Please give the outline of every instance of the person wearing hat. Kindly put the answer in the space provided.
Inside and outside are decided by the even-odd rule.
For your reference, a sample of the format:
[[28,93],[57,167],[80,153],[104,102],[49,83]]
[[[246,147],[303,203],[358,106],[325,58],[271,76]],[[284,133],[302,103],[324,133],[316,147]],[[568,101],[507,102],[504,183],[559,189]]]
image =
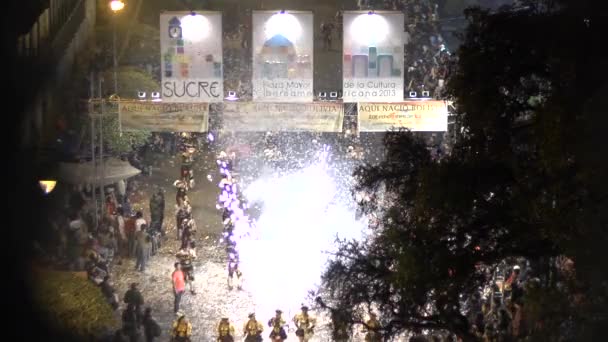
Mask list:
[[183,181],[179,180],[178,180],[174,182],[174,186],[177,188],[176,193],[176,204],[178,207],[182,205],[185,200],[187,196],[187,190],[186,185]]
[[220,322],[218,325],[217,329],[218,335],[217,342],[234,342],[235,334],[235,329],[234,327],[230,322],[228,317],[222,317]]
[[365,336],[365,342],[380,342],[382,341],[380,333],[378,331],[381,327],[379,322],[375,313],[371,312],[370,317],[365,323],[366,328],[365,326],[364,332],[367,332]]
[[271,318],[268,322],[268,326],[272,328],[271,332],[269,336],[272,341],[277,342],[281,342],[287,339],[287,335],[285,329],[286,321],[282,317],[282,311],[278,309],[274,312],[276,313],[275,317]]
[[176,254],[176,258],[178,259],[181,266],[181,270],[183,271],[186,285],[190,284],[190,290],[193,295],[197,293],[196,292],[194,286],[194,276],[193,261],[197,258],[195,241],[190,241],[189,246],[185,248],[180,249]]
[[192,217],[188,217],[184,222],[181,235],[181,249],[184,249],[189,247],[191,241],[193,241],[194,237],[193,237],[196,232],[196,223]]
[[239,268],[239,257],[238,252],[235,247],[236,247],[234,243],[230,243],[226,249],[228,256],[228,286],[229,290],[232,290],[234,285],[236,285],[238,290],[242,290],[242,273]]
[[294,315],[293,321],[296,327],[296,334],[300,342],[306,342],[310,340],[314,333],[315,324],[317,320],[308,313],[309,308],[305,305],[301,307],[301,313]]
[[172,337],[172,342],[190,342],[192,334],[192,326],[190,322],[186,318],[184,313],[178,310],[177,315],[177,319],[173,322],[171,335]]
[[263,340],[262,335],[263,329],[264,329],[262,324],[256,320],[254,313],[250,313],[248,317],[249,319],[245,324],[243,329],[243,333],[245,337],[245,342],[259,342]]

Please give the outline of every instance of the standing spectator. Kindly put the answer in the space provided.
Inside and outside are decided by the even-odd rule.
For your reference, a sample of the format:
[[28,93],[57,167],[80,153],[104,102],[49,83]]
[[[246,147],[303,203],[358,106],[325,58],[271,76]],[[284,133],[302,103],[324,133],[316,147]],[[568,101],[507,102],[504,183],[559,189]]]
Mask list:
[[159,188],[150,199],[151,228],[163,234],[164,236],[164,232],[162,226],[164,218],[165,202],[163,189]]
[[150,236],[146,232],[147,226],[146,224],[142,224],[137,232],[135,237],[136,241],[136,260],[137,258],[135,269],[144,272],[146,264],[149,257],[150,252],[151,248],[151,241]]
[[136,231],[140,231],[141,230],[141,226],[147,224],[146,220],[143,218],[143,214],[141,211],[137,211],[135,216],[136,220],[135,221],[135,225]]
[[[125,225],[124,212],[122,207],[117,207],[116,224],[116,233],[118,244],[118,249],[116,255],[122,257],[127,255],[128,241],[127,234],[125,229]],[[120,265],[121,263],[120,259],[116,262]]]
[[116,210],[118,206],[118,203],[114,193],[114,189],[110,188],[108,193],[106,196],[105,206],[106,210],[105,214],[105,218],[113,218],[116,213]]
[[160,336],[162,331],[160,326],[154,319],[151,314],[152,310],[149,306],[145,310],[143,320],[144,334],[146,342],[154,342],[155,338]]
[[138,342],[139,328],[136,309],[135,305],[131,304],[128,304],[127,309],[124,310],[122,315],[123,333],[128,337],[130,342]]
[[323,45],[325,50],[327,51],[331,50],[332,44],[332,33],[334,28],[334,24],[332,23],[327,23],[323,22],[320,27],[323,38]]
[[136,313],[137,318],[137,322],[141,323],[143,318],[141,310],[144,303],[144,298],[137,286],[139,285],[136,283],[132,283],[130,288],[125,294],[123,301],[128,305],[132,305]]
[[125,230],[127,237],[127,252],[129,257],[133,257],[135,254],[136,241],[135,237],[136,233],[136,220],[134,217],[130,217],[125,220]]
[[174,312],[177,313],[179,309],[181,298],[185,290],[185,280],[183,271],[181,270],[181,266],[179,262],[174,263],[175,270],[172,274],[172,280],[174,296]]
[[126,184],[124,180],[122,179],[117,182],[117,187],[116,185],[117,191],[117,200],[119,204],[120,205],[124,205],[124,203],[126,196]]

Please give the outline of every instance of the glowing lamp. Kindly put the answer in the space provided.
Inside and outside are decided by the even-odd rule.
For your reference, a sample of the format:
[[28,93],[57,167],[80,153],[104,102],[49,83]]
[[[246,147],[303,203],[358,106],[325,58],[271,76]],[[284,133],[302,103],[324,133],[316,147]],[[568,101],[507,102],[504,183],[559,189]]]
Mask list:
[[389,31],[389,27],[384,17],[370,11],[368,14],[363,14],[356,17],[353,21],[350,27],[350,34],[360,43],[369,46],[374,46],[388,37]]
[[235,101],[239,99],[235,91],[228,91],[228,96],[224,98],[229,101]]
[[110,7],[112,11],[116,13],[116,12],[120,11],[125,7],[125,3],[122,1],[118,0],[114,0],[110,2]]
[[201,15],[197,14],[193,12],[189,15],[185,16],[181,19],[182,36],[187,40],[191,41],[196,42],[200,41],[204,39],[210,34],[211,26],[207,18]]
[[158,102],[162,101],[161,97],[160,92],[153,92],[152,91],[151,96],[153,102]]
[[266,39],[270,39],[278,35],[284,36],[286,38],[290,41],[293,42],[297,41],[300,37],[302,33],[302,28],[299,21],[296,17],[291,14],[281,11],[271,16],[267,21],[265,25],[265,35]]
[[54,189],[57,183],[57,181],[53,180],[40,180],[39,183],[39,185],[44,193],[47,194],[51,193]]

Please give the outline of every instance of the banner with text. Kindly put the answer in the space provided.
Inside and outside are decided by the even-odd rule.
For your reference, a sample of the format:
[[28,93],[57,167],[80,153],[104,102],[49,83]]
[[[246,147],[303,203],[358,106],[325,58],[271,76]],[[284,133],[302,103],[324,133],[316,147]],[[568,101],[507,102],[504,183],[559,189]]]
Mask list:
[[403,38],[404,16],[402,12],[374,12],[346,11],[343,15],[343,102],[376,101],[403,101],[404,76],[403,69],[404,42]]
[[125,131],[132,130],[147,130],[155,132],[206,132],[208,129],[209,103],[175,103],[153,102],[131,101],[121,101],[119,104],[119,111],[122,127]]
[[341,132],[343,123],[344,112],[342,103],[309,103],[305,104],[293,103],[225,103],[223,113],[223,129],[227,131],[245,132],[285,131],[290,132],[305,131],[322,132]]
[[408,101],[397,103],[358,103],[358,130],[361,132],[381,132],[393,129],[407,128],[412,131],[428,131],[432,132],[447,131],[448,114],[447,103],[444,101],[437,101],[429,100],[427,101]]
[[254,101],[275,102],[313,102],[313,13],[306,11],[279,12],[261,11],[254,11],[253,16],[252,48],[253,56],[253,75],[252,80]]
[[220,12],[197,12],[193,16],[192,12],[164,12],[160,16],[161,70],[162,74],[161,93],[164,102],[223,102],[223,66],[222,43],[222,17]]

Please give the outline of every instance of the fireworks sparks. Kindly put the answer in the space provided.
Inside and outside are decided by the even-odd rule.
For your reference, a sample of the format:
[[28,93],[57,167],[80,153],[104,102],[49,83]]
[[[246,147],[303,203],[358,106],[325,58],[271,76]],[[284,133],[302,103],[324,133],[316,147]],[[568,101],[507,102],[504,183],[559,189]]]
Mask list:
[[[306,301],[308,292],[318,287],[321,275],[329,256],[327,252],[334,250],[336,236],[343,239],[360,238],[365,230],[365,223],[354,218],[356,204],[350,194],[351,175],[353,170],[352,164],[332,160],[334,151],[327,145],[319,145],[315,140],[312,146],[317,150],[306,154],[311,160],[296,160],[287,164],[300,166],[299,170],[287,170],[273,163],[277,161],[276,157],[290,154],[267,148],[261,153],[265,157],[264,172],[260,176],[253,174],[244,176],[253,180],[245,185],[230,177],[231,163],[226,154],[220,154],[217,163],[223,178],[219,185],[221,189],[218,207],[226,208],[229,212],[224,239],[232,255],[228,255],[229,260],[237,260],[245,278],[245,290],[252,294],[258,312],[271,314],[278,306],[295,312],[302,302]],[[257,220],[250,217],[249,207],[262,207]],[[238,169],[239,174],[248,172]]]

